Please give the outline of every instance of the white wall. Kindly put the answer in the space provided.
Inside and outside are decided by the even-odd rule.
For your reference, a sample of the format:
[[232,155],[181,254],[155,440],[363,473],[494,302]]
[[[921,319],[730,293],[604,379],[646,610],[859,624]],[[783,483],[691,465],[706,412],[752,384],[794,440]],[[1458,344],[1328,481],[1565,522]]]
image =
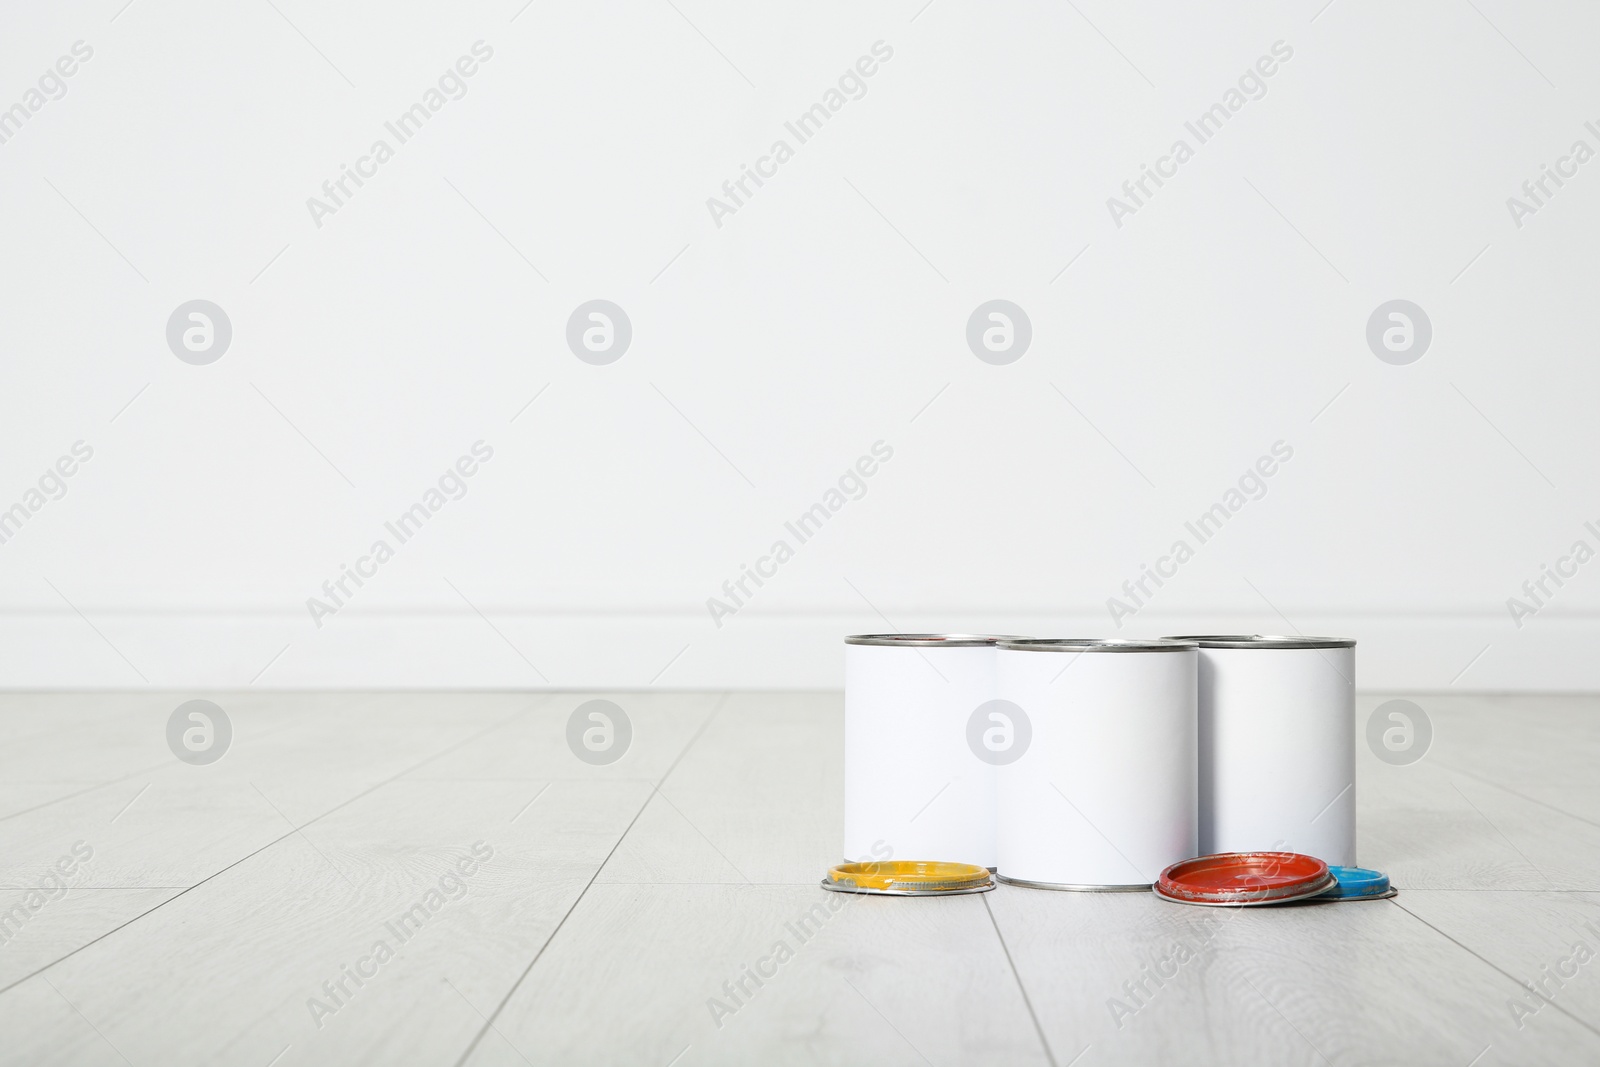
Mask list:
[[[9,507],[80,440],[94,455],[0,547],[0,684],[11,686],[837,686],[842,633],[895,628],[1141,634],[1228,628],[1357,636],[1364,687],[1592,688],[1600,684],[1600,562],[1584,566],[1519,628],[1506,601],[1580,539],[1600,549],[1594,344],[1600,160],[1586,164],[1519,226],[1506,201],[1580,140],[1600,151],[1599,11],[1584,3],[1262,4],[971,3],[753,5],[723,2],[344,4],[107,0],[7,8],[0,23],[0,108],[17,103],[78,40],[94,53],[0,148],[0,508]],[[596,367],[567,349],[568,315],[595,297],[624,307],[634,334],[622,359]],[[967,317],[995,297],[1025,309],[1033,341],[1016,363],[990,366],[967,348]],[[1434,338],[1417,363],[1382,363],[1365,340],[1373,309],[1401,297],[1425,309]],[[209,366],[180,362],[164,336],[173,309],[199,297],[224,308],[232,345]],[[1279,440],[1294,453],[1209,544],[1184,529]],[[408,544],[384,529],[479,440],[494,454]],[[806,545],[784,530],[880,440],[894,453]],[[480,40],[493,54],[406,144],[384,129]],[[879,41],[894,52],[807,144],[785,129]],[[1185,129],[1281,40],[1293,53],[1207,144]],[[1182,537],[1197,551],[1137,615],[1114,626],[1106,601]],[[381,536],[395,556],[319,627],[306,602]],[[1195,156],[1118,227],[1106,201],[1181,137]],[[796,551],[735,615],[714,623],[706,601],[783,537]],[[719,227],[706,201],[782,137],[795,153]],[[396,152],[335,212],[314,221],[306,200],[383,137]]]

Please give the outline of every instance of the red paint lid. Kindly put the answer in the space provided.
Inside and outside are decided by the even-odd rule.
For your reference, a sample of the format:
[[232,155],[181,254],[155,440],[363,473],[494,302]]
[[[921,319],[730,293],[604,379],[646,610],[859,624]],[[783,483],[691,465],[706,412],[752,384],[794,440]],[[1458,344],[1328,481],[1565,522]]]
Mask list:
[[1268,903],[1300,898],[1323,890],[1332,883],[1327,864],[1313,857],[1289,852],[1221,853],[1183,861],[1163,870],[1155,886],[1156,893],[1178,901],[1194,903]]

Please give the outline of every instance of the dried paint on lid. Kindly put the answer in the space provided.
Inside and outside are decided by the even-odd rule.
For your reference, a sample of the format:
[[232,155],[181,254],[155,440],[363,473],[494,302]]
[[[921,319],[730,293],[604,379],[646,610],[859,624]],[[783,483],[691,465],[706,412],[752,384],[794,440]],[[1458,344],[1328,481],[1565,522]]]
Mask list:
[[1349,866],[1330,866],[1329,871],[1336,881],[1336,885],[1320,895],[1322,899],[1337,900],[1386,899],[1395,895],[1397,891],[1393,888],[1387,875],[1375,870]]
[[830,869],[822,882],[823,888],[838,892],[909,896],[956,895],[987,891],[995,887],[988,868],[969,864],[937,861],[904,861],[892,860],[841,864]]
[[1326,864],[1313,857],[1287,852],[1220,853],[1172,864],[1162,872],[1154,888],[1156,893],[1166,899],[1182,903],[1210,905],[1249,905],[1288,902],[1317,895],[1337,885]]

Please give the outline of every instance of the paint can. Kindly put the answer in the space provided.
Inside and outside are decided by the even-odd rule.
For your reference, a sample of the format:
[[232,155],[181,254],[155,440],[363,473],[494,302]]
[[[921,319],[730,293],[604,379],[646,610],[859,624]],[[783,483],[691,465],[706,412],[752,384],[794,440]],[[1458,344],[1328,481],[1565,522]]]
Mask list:
[[995,766],[976,757],[967,744],[968,724],[978,707],[994,697],[995,636],[951,634],[888,634],[845,637],[845,811],[844,856],[846,860],[915,860],[966,863],[992,870],[995,866]]
[[1321,859],[1331,867],[1356,865],[1354,640],[1332,638],[1244,635],[1181,637],[1199,645],[1200,801],[1200,852],[1211,853],[1289,850]]
[[1025,750],[1001,768],[998,786],[998,878],[1006,883],[1041,888],[1096,891],[1148,891],[1164,868],[1198,854],[1197,793],[1196,645],[1188,642],[1105,639],[1003,639],[997,648],[999,698],[1013,705],[1017,737],[1026,736]]

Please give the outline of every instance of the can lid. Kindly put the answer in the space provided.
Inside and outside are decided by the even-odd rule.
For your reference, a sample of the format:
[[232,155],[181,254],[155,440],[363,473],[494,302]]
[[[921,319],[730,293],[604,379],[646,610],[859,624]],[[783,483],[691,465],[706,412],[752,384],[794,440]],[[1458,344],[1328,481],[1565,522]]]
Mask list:
[[1108,638],[1003,638],[998,640],[998,647],[1006,650],[1053,652],[1169,652],[1193,650],[1198,647],[1193,641],[1182,639],[1162,639],[1140,640]]
[[1324,861],[1310,856],[1286,852],[1221,853],[1175,863],[1162,871],[1155,888],[1160,895],[1181,902],[1207,904],[1257,904],[1282,902],[1318,894],[1337,884]]
[[1238,649],[1297,649],[1352,648],[1357,644],[1354,639],[1308,636],[1262,635],[1190,635],[1172,637],[1168,639],[1192,642],[1203,648]]
[[849,645],[861,645],[907,647],[977,647],[992,646],[1004,639],[996,636],[964,634],[863,634],[846,636],[845,643]]
[[840,864],[829,869],[823,881],[824,888],[848,892],[911,895],[970,892],[994,887],[988,868],[971,864],[939,861],[886,860]]
[[1349,866],[1330,866],[1329,870],[1338,884],[1321,895],[1327,898],[1338,899],[1381,898],[1391,894],[1391,884],[1387,875],[1375,870]]

